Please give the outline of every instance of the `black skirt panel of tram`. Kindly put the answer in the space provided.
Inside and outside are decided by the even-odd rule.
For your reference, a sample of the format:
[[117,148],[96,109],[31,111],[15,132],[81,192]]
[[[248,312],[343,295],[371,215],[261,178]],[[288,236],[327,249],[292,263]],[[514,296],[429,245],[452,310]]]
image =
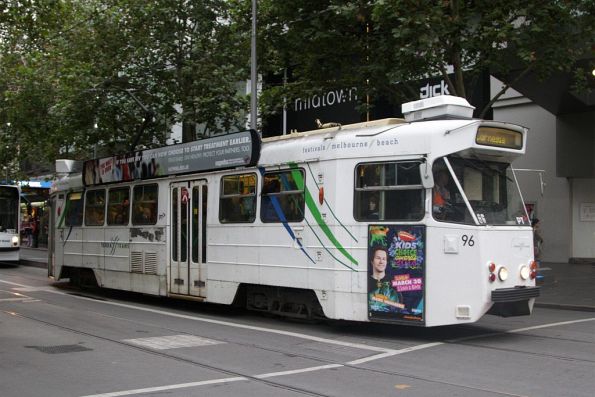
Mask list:
[[540,295],[540,287],[522,287],[518,287],[497,289],[491,292],[491,297],[494,304],[488,312],[488,314],[496,315],[504,317],[508,317],[525,315],[529,315],[531,312],[529,304],[529,299],[537,297]]
[[533,287],[522,287],[520,286],[518,287],[497,289],[492,291],[491,296],[493,302],[511,302],[523,300],[527,300],[531,298],[538,297],[540,294],[540,287],[537,286]]

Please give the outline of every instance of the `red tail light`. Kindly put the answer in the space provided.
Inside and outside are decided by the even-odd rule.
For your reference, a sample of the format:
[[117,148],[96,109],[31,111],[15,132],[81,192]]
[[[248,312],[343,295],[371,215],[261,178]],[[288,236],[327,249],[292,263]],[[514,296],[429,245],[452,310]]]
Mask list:
[[488,266],[490,273],[494,273],[494,272],[496,268],[496,264],[492,262],[490,262]]

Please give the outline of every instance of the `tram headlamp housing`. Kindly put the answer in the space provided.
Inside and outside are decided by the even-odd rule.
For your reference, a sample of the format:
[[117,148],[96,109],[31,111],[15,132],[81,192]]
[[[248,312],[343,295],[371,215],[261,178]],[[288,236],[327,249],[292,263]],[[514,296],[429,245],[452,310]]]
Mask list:
[[16,247],[17,246],[19,245],[19,237],[17,236],[12,236],[11,241],[12,245]]
[[499,268],[498,273],[498,277],[500,281],[504,281],[507,280],[509,273],[506,267],[503,266]]
[[520,269],[520,276],[522,280],[527,280],[530,276],[531,271],[528,266],[523,265]]

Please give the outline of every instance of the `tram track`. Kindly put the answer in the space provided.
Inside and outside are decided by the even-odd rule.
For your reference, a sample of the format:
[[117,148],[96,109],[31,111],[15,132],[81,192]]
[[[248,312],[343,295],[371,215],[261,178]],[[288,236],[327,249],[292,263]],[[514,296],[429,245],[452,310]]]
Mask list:
[[[332,394],[322,394],[318,392],[297,387],[278,382],[271,381],[261,375],[249,375],[196,361],[163,352],[161,352],[113,339],[63,326],[58,324],[39,319],[19,313],[2,311],[22,318],[66,331],[135,349],[139,351],[175,361],[193,365],[201,368],[210,370],[231,376],[231,379],[242,378],[249,381],[253,381],[273,387],[298,393],[306,396],[327,397],[332,397]],[[472,391],[483,392],[501,396],[518,397],[525,397],[524,395],[495,390],[458,383],[442,381],[402,372],[382,370],[379,369],[346,364],[335,361],[302,354],[291,353],[278,349],[263,348],[261,345],[256,347],[267,351],[293,355],[291,356],[315,360],[324,363],[371,373],[403,377],[413,380],[454,387],[465,389]],[[235,343],[242,346],[250,346],[255,347],[255,345]],[[163,328],[170,331],[179,332],[168,328]],[[127,319],[120,318],[122,321]],[[143,323],[136,322],[138,325]],[[111,316],[115,318],[119,317]]]
[[299,393],[303,395],[319,397],[332,397],[329,395],[312,391],[262,379],[252,375],[249,375],[223,368],[192,360],[163,352],[158,351],[118,340],[113,338],[106,337],[65,326],[12,311],[1,310],[3,313],[16,316],[48,326],[54,327],[64,331],[112,343],[134,349],[149,354],[192,365],[233,377],[239,377],[243,378],[270,386]]
[[[95,333],[86,332],[49,321],[18,313],[23,318],[60,329],[64,331],[78,334],[135,349],[139,351],[214,371],[235,378],[239,377],[273,387],[295,392],[304,395],[325,397],[329,395],[306,389],[287,385],[283,383],[270,380],[272,376],[267,378],[262,375],[248,375],[221,367],[163,352],[157,351],[128,343],[112,338],[104,337]],[[310,360],[320,363],[320,368],[327,366],[343,367],[365,372],[386,375],[403,377],[408,379],[441,385],[445,385],[474,391],[506,396],[521,396],[516,394],[455,382],[450,382],[392,370],[386,370],[358,365],[352,365],[314,355],[299,353],[282,349],[276,349],[253,343],[242,343],[222,338],[220,340],[228,343],[262,350]],[[128,322],[143,327],[157,327],[169,332],[180,333],[178,330],[145,322],[94,311],[95,314],[110,318]],[[451,340],[440,342],[446,344],[455,344],[483,348],[487,347],[483,345],[461,341]],[[571,359],[554,355],[539,354],[543,357],[559,359]],[[87,299],[98,300],[94,297],[76,293],[77,297]],[[497,348],[491,349],[509,352],[511,349]],[[500,335],[505,334],[505,331],[485,336]],[[523,354],[531,354],[531,352],[519,352]],[[47,304],[56,304],[46,301]],[[192,333],[184,332],[186,334],[192,335]]]

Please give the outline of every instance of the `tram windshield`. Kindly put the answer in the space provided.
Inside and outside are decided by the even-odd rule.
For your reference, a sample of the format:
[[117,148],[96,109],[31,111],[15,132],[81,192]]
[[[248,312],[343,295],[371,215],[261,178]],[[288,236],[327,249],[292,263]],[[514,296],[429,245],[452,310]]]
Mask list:
[[[445,159],[440,159],[434,163],[433,170],[435,182],[433,197],[433,214],[436,219],[441,221],[470,224],[475,224],[471,211],[480,225],[529,225],[528,218],[513,171],[509,163],[503,163],[458,157],[453,155]],[[450,164],[454,175],[450,171],[446,165],[446,160]],[[468,200],[469,206],[465,203],[464,196]],[[462,191],[457,186],[455,179],[461,187]]]
[[0,187],[0,232],[16,232],[18,222],[19,210],[19,192],[17,188],[11,187]]

